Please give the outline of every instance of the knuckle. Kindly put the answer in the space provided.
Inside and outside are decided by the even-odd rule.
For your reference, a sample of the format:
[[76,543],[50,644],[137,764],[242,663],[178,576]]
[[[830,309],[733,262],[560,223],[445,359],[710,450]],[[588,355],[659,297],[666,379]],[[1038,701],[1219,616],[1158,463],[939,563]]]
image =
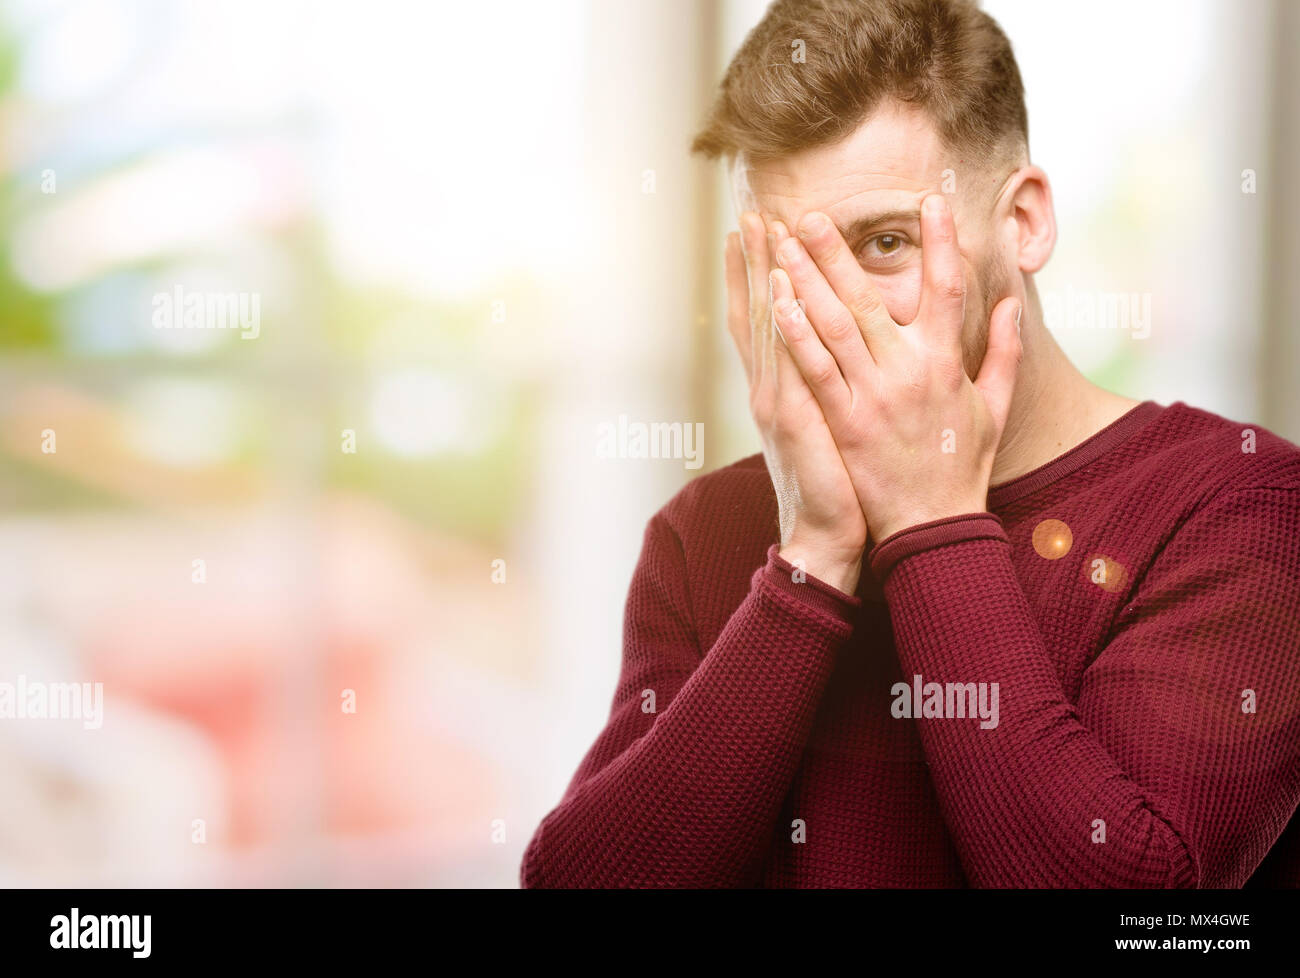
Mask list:
[[839,370],[834,361],[829,358],[822,358],[809,366],[809,380],[814,384],[820,387],[828,386],[840,376]]
[[966,378],[964,367],[959,356],[953,356],[938,365],[938,376],[943,389],[950,393],[960,390]]
[[916,398],[925,394],[930,385],[929,372],[921,365],[910,367],[901,375],[901,388],[904,395],[911,398]]
[[877,426],[891,424],[894,413],[893,404],[895,395],[883,384],[874,384],[871,389],[863,393],[860,406],[856,408],[856,414],[859,420],[856,426],[864,437]]
[[881,304],[874,290],[863,284],[859,284],[852,287],[848,296],[850,307],[862,314],[869,315],[875,314]]
[[928,350],[925,359],[925,372],[943,382],[960,381],[964,375],[964,363],[961,349],[944,347]]
[[846,309],[841,308],[829,317],[825,327],[825,332],[828,340],[838,342],[846,340],[852,336],[857,330],[856,322]]
[[936,291],[941,298],[954,301],[964,299],[966,292],[964,279],[960,276],[951,275],[941,278],[936,284]]

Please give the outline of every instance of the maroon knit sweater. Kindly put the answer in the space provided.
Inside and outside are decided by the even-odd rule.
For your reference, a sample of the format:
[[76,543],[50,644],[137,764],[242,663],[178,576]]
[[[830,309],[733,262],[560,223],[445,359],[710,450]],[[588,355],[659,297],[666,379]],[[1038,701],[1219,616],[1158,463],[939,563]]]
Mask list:
[[[856,598],[800,574],[776,554],[778,506],[759,455],[695,480],[650,520],[627,600],[621,673],[610,717],[558,806],[542,821],[525,854],[521,876],[524,886],[1077,887],[1230,887],[1300,883],[1300,449],[1272,434],[1177,403],[1168,407],[1147,401],[1053,462],[989,491],[989,511],[907,529],[873,548]],[[962,696],[936,703],[922,685],[947,684],[998,684],[998,725],[970,715],[900,717],[898,682],[922,688],[925,709],[954,711]]]

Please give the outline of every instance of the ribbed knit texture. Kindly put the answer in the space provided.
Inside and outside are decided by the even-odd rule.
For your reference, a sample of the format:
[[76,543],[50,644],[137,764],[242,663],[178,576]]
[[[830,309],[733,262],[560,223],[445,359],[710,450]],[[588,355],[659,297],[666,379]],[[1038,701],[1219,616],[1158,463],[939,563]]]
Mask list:
[[[855,598],[799,573],[776,554],[777,502],[759,455],[694,481],[650,520],[626,603],[622,670],[608,723],[527,849],[520,878],[525,886],[612,887],[1220,887],[1300,884],[1300,449],[1268,433],[1178,403],[1165,408],[1148,401],[1050,464],[990,491],[989,511],[912,528],[872,548]],[[922,682],[999,684],[999,724],[987,729],[978,717],[895,717],[895,686]],[[1255,452],[1241,451],[1246,430],[1255,431]]]

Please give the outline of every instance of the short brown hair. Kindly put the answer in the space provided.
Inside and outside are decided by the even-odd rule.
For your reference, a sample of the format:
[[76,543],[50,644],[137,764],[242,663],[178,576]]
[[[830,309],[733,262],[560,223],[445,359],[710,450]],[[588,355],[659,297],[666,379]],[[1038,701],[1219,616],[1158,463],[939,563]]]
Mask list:
[[776,0],[745,40],[728,67],[706,124],[695,138],[691,149],[712,158],[742,154],[759,162],[844,138],[886,99],[892,98],[925,111],[948,147],[973,152],[981,161],[1027,144],[1027,121],[1021,77],[1011,46],[998,24],[972,0]]

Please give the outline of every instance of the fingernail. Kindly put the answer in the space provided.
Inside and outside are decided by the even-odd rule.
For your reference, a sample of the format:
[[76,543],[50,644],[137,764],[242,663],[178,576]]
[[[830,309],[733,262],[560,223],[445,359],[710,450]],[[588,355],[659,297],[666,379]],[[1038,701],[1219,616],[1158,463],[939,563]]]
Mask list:
[[783,297],[776,302],[774,306],[779,316],[791,322],[798,323],[803,321],[803,312],[802,307],[798,301],[787,297]]
[[1021,317],[1023,305],[1018,304],[1016,309],[1015,318],[1015,322],[1017,329],[1018,336],[1020,335]]
[[946,208],[946,201],[941,194],[932,194],[925,199],[924,206],[929,214],[936,217],[941,216]]
[[826,229],[828,222],[826,218],[818,212],[814,212],[805,216],[801,221],[799,227],[799,233],[800,237],[807,238],[820,234]]

